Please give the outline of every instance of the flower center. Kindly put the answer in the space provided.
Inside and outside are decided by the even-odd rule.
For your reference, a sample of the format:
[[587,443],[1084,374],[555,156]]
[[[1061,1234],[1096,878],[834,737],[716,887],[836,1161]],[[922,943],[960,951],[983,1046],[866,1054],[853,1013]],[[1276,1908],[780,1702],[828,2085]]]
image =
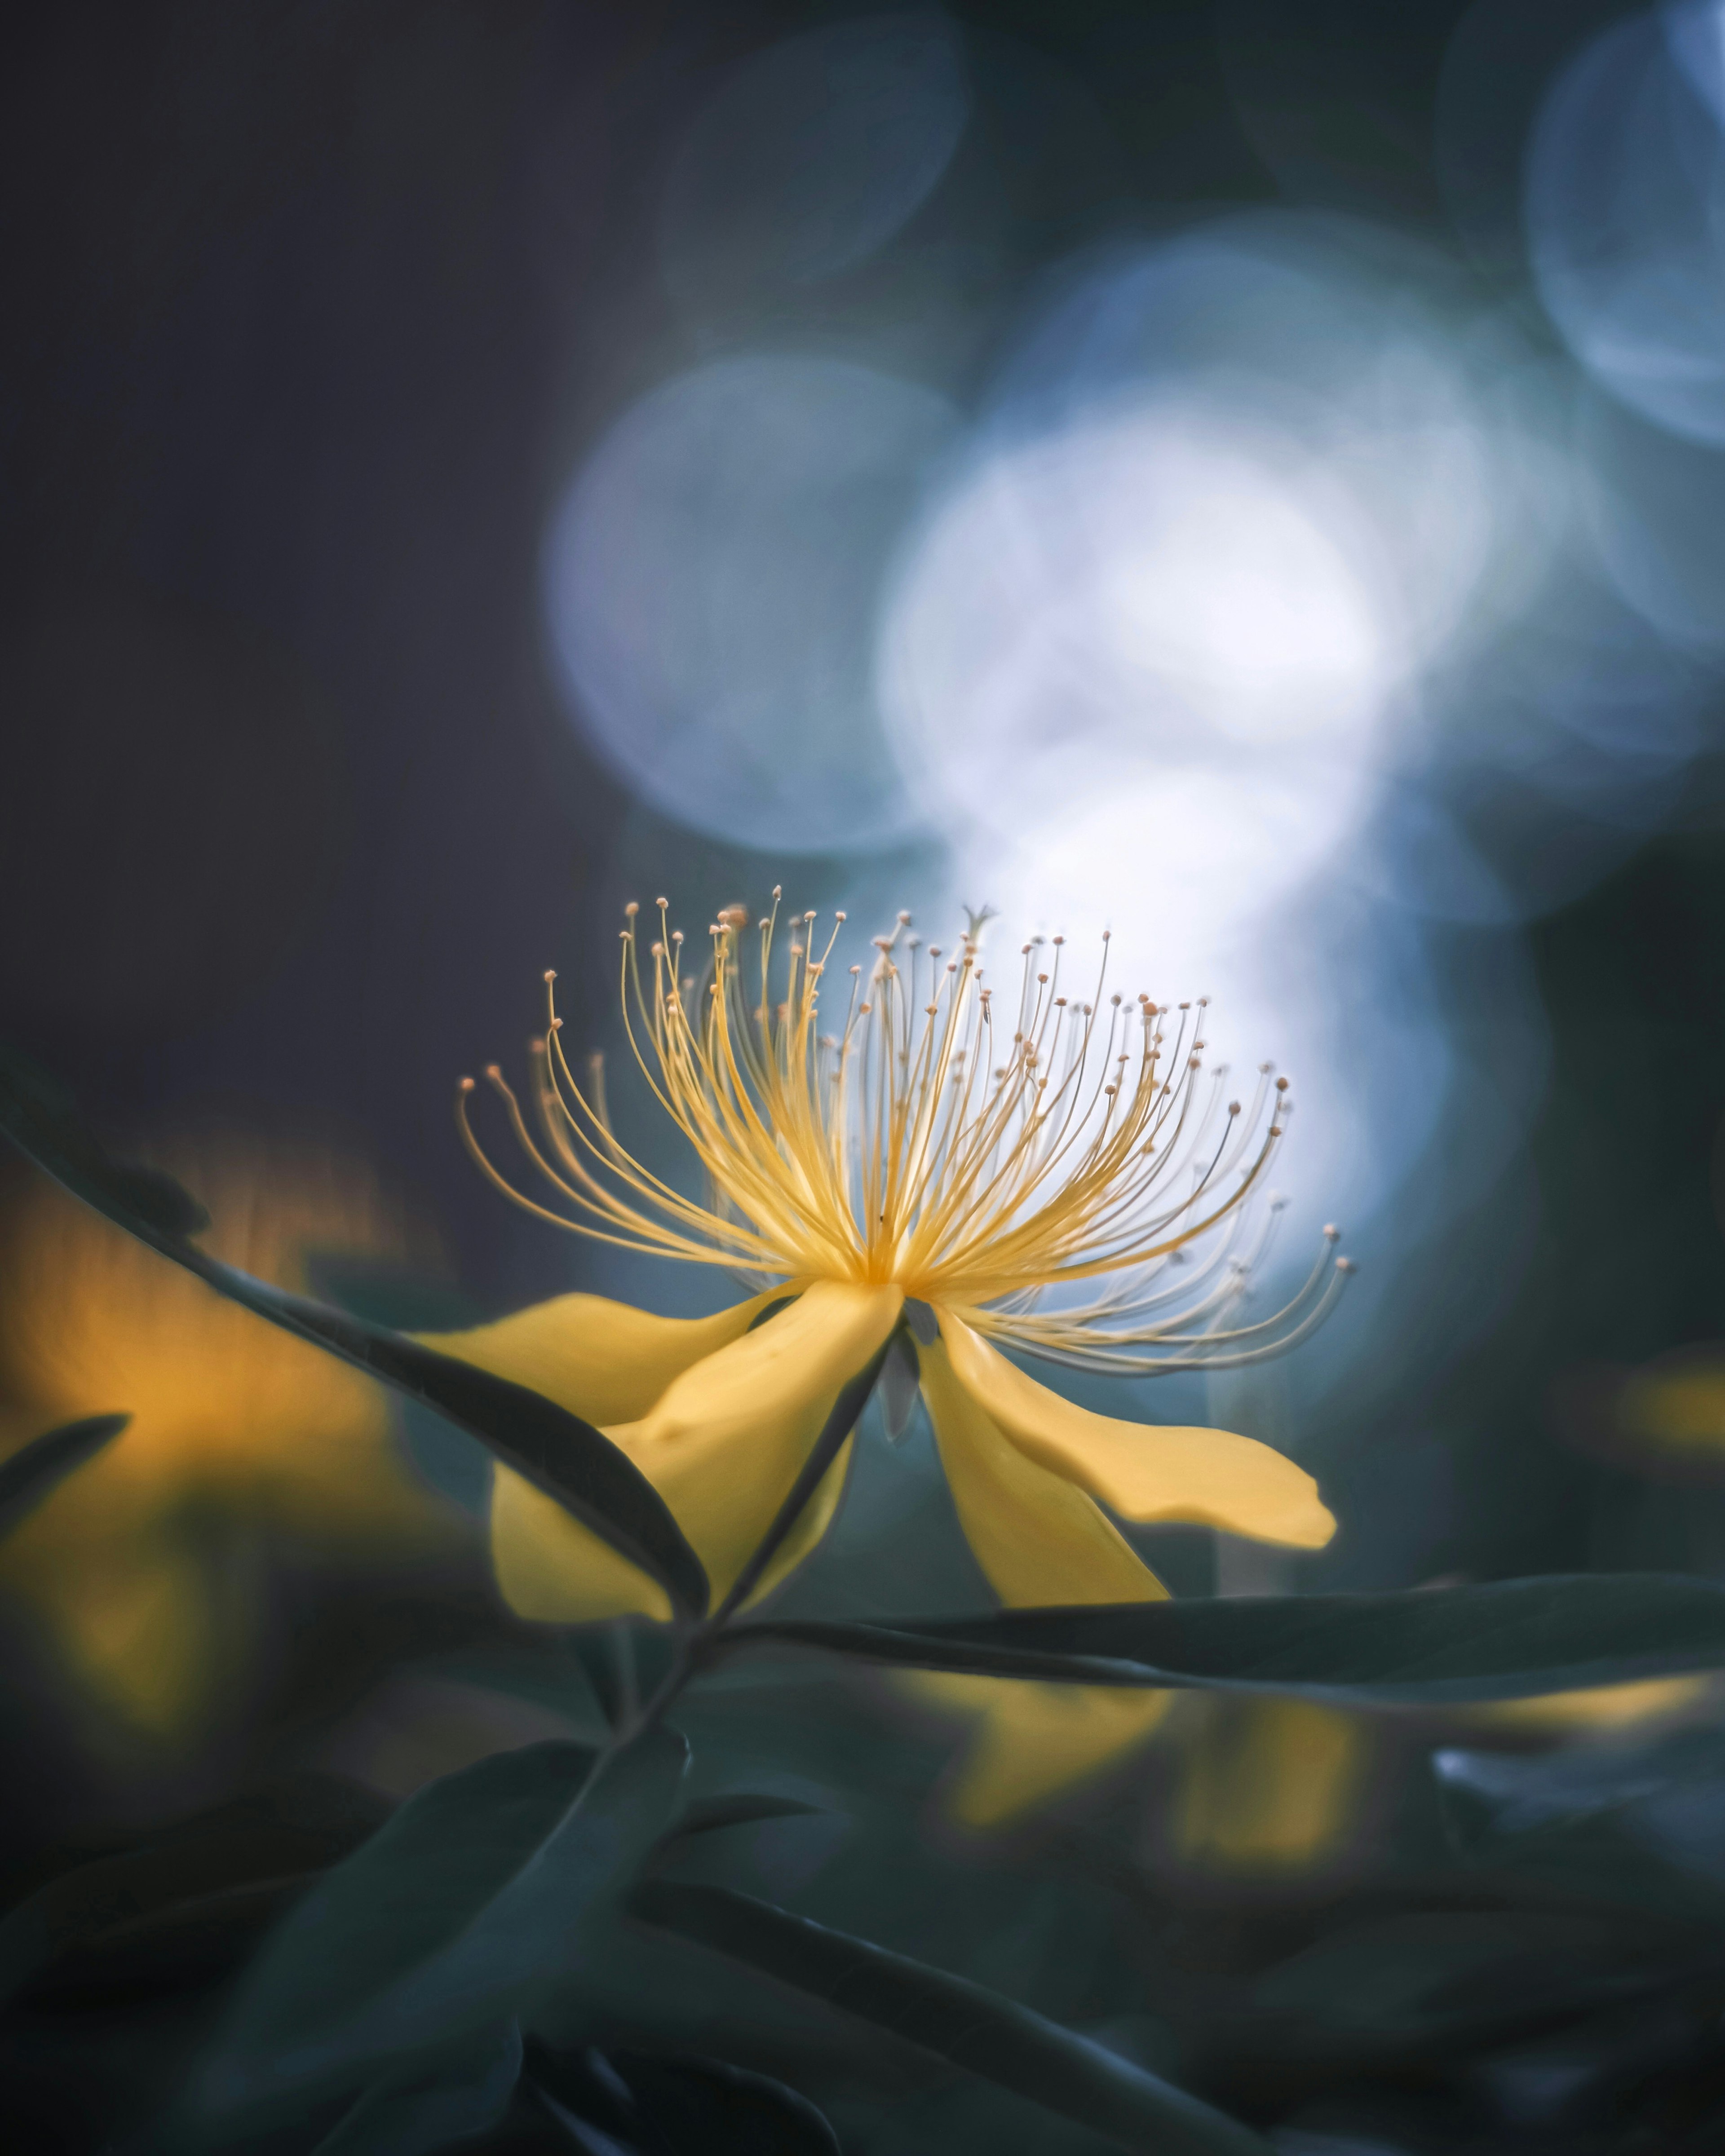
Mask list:
[[[1250,1107],[1225,1097],[1226,1066],[1204,1072],[1204,999],[1166,1009],[1107,991],[1108,935],[1095,989],[1076,997],[1063,980],[1065,938],[1026,942],[1005,991],[985,979],[978,914],[951,952],[922,945],[906,914],[841,976],[842,1018],[823,1009],[843,912],[822,941],[814,912],[781,917],[778,891],[753,930],[741,907],[726,908],[708,929],[709,952],[697,971],[661,899],[657,934],[643,954],[633,905],[622,935],[622,1014],[633,1055],[653,1094],[696,1154],[708,1186],[704,1201],[689,1199],[639,1162],[614,1134],[597,1056],[579,1083],[565,1056],[549,973],[547,1034],[533,1045],[538,1138],[498,1070],[487,1071],[529,1156],[573,1212],[572,1219],[521,1195],[499,1177],[473,1136],[462,1082],[460,1127],[486,1173],[527,1209],[608,1243],[732,1268],[759,1284],[827,1278],[899,1285],[908,1296],[964,1308],[989,1331],[1094,1362],[1098,1323],[1111,1349],[1173,1337],[1167,1321],[1134,1332],[1132,1320],[1177,1300],[1189,1328],[1194,1280],[1163,1281],[1196,1240],[1222,1227],[1221,1249],[1201,1270],[1206,1318],[1239,1301],[1250,1260],[1240,1226],[1286,1119],[1286,1081],[1262,1065]],[[1037,1314],[1035,1298],[1106,1276],[1110,1284],[1086,1309]],[[1282,1319],[1310,1303],[1312,1281]]]

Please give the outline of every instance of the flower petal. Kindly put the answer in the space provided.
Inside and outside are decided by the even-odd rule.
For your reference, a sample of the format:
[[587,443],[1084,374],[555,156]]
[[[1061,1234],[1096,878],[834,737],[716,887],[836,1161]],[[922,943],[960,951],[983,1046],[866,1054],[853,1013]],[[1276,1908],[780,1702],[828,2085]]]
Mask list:
[[[967,1538],[990,1584],[1009,1604],[1165,1599],[1166,1590],[1090,1496],[1010,1443],[955,1373],[944,1342],[919,1348],[922,1384],[947,1481]],[[910,1695],[974,1718],[973,1732],[943,1794],[947,1810],[974,1828],[1000,1827],[1026,1810],[1092,1776],[1147,1737],[1168,1707],[1168,1694],[919,1672],[901,1681]]]
[[696,1362],[742,1337],[780,1291],[769,1291],[710,1317],[694,1320],[666,1318],[608,1298],[575,1293],[531,1306],[488,1325],[457,1332],[416,1335],[423,1345],[530,1389],[598,1426],[634,1422],[648,1414],[669,1385]]
[[[674,1382],[649,1414],[632,1425],[608,1430],[660,1491],[707,1568],[716,1602],[728,1590],[783,1502],[845,1383],[863,1368],[891,1335],[903,1304],[898,1288],[818,1281],[771,1322],[708,1357]],[[805,1514],[829,1518],[839,1486],[831,1471]]]
[[[648,1412],[605,1430],[660,1491],[706,1568],[716,1602],[726,1592],[783,1502],[840,1390],[891,1334],[902,1303],[898,1290],[819,1281],[766,1324],[723,1343],[672,1379]],[[536,1488],[501,1467],[494,1481],[491,1551],[501,1589],[517,1613],[540,1621],[572,1623],[631,1612],[667,1620],[671,1612],[661,1589]],[[843,1486],[849,1448],[827,1475],[756,1593],[763,1594],[809,1551],[830,1520]]]
[[1261,1540],[1307,1548],[1322,1547],[1335,1532],[1336,1520],[1320,1500],[1314,1479],[1274,1449],[1243,1436],[1218,1430],[1146,1424],[1093,1414],[1036,1383],[949,1312],[938,1312],[942,1336],[955,1379],[1021,1454],[1085,1490],[1127,1519],[1196,1522]]
[[1179,1851],[1187,1861],[1213,1870],[1238,1873],[1296,1870],[1319,1863],[1342,1850],[1354,1829],[1374,1746],[1368,1720],[1317,1702],[1290,1698],[1232,1699],[1212,1695],[1204,1699],[1187,1743],[1183,1779],[1173,1820]]
[[1012,1606],[1165,1599],[1166,1591],[1089,1496],[1009,1441],[955,1371],[944,1337],[948,1321],[942,1320],[943,1339],[919,1349],[922,1384],[947,1479],[964,1532],[983,1570],[1003,1600]]
[[995,1829],[1109,1767],[1119,1756],[1146,1740],[1173,1703],[1172,1693],[1109,1687],[1065,1686],[958,1674],[918,1672],[917,1692],[930,1706],[961,1713],[974,1723],[963,1753],[943,1787],[944,1808],[960,1823],[978,1829]]

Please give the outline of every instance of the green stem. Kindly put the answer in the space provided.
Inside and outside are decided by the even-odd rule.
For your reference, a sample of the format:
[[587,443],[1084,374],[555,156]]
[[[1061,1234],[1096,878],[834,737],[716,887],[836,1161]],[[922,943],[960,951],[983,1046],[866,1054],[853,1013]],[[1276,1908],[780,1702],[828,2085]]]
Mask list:
[[721,1635],[752,1592],[852,1434],[880,1376],[891,1345],[891,1340],[841,1389],[810,1452],[765,1534],[719,1605],[707,1617],[680,1635],[671,1665],[647,1700],[612,1732],[593,1763],[569,1810],[576,1813],[610,1767],[655,1727],[686,1684],[711,1658]]

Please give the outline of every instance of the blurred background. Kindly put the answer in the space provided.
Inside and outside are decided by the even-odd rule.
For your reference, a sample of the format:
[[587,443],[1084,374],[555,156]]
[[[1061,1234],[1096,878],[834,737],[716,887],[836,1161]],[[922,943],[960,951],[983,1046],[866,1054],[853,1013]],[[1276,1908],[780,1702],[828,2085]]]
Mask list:
[[[691,927],[732,900],[846,908],[859,942],[904,906],[937,938],[986,902],[1003,943],[1059,932],[1161,1001],[1208,994],[1214,1046],[1296,1079],[1281,1255],[1295,1277],[1332,1218],[1362,1270],[1337,1318],[1287,1364],[1109,1394],[1113,1412],[1222,1423],[1283,1445],[1318,1474],[1344,1527],[1330,1553],[1294,1563],[1181,1541],[1168,1574],[1186,1589],[1398,1586],[1545,1570],[1725,1566],[1725,8],[1568,0],[1011,0],[898,11],[726,1],[162,4],[20,10],[0,66],[0,1034],[65,1082],[116,1143],[177,1168],[242,1261],[403,1323],[459,1322],[579,1286],[689,1312],[726,1288],[587,1249],[500,1204],[455,1142],[454,1083],[494,1057],[518,1067],[553,965],[572,1040],[612,1047],[620,906],[667,892]],[[8,1164],[0,1238],[0,1440],[111,1407],[138,1419],[106,1460],[41,1509],[3,1558],[20,1847],[74,1818],[227,1788],[309,1717],[386,1784],[377,1749],[472,1702],[343,1722],[422,1628],[503,1625],[472,1528],[484,1476],[353,1380],[318,1378]]]

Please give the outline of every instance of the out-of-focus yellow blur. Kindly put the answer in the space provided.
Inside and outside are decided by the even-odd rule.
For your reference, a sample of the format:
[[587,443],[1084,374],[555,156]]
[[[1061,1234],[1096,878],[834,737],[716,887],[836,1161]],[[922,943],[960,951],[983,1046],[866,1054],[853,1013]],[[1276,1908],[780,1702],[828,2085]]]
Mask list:
[[[454,1532],[448,1511],[415,1481],[398,1452],[384,1389],[334,1358],[240,1309],[39,1179],[0,1222],[0,1456],[63,1422],[109,1410],[130,1413],[131,1424],[107,1449],[50,1493],[0,1547],[0,1594],[28,1607],[67,1677],[88,1697],[146,1737],[185,1742],[247,1682],[271,1551],[346,1558],[427,1552]],[[283,1151],[229,1139],[157,1155],[209,1209],[206,1246],[227,1260],[285,1287],[303,1290],[316,1253],[404,1257],[412,1239],[366,1170],[320,1152]]]

